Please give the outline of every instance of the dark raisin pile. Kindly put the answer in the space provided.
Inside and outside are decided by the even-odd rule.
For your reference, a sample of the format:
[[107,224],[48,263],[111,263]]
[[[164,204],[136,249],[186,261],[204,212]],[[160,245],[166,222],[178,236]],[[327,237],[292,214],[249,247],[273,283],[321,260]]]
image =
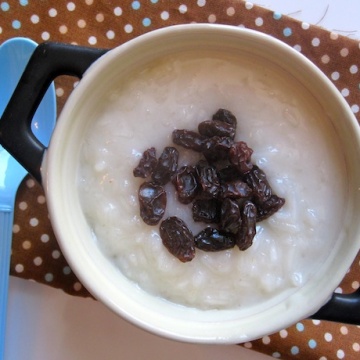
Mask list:
[[251,162],[253,151],[244,141],[234,141],[238,119],[227,109],[219,109],[210,119],[200,123],[197,130],[179,129],[173,131],[172,140],[176,145],[202,154],[203,158],[198,163],[178,167],[179,151],[174,147],[165,147],[157,159],[155,147],[145,151],[137,166],[133,171],[134,176],[144,178],[145,182],[140,186],[138,194],[141,218],[147,225],[156,225],[162,220],[166,207],[166,194],[164,187],[169,181],[173,184],[178,201],[184,204],[191,204],[193,220],[207,224],[203,230],[194,235],[182,220],[173,215],[160,223],[160,235],[164,245],[170,253],[183,262],[191,261],[195,255],[195,247],[204,251],[219,251],[236,247],[243,251],[251,247],[256,231],[256,223],[270,217],[284,205],[285,200],[274,193],[263,170]]

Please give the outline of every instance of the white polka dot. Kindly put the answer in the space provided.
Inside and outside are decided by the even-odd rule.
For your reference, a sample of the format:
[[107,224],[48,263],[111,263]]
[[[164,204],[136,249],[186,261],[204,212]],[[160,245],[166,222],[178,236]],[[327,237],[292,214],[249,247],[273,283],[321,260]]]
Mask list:
[[250,2],[246,2],[245,4],[245,8],[248,10],[251,10],[253,8],[254,4]]
[[343,292],[342,288],[341,287],[337,287],[339,288],[336,288],[334,292],[337,293],[342,294]]
[[44,195],[39,195],[37,198],[37,202],[40,204],[44,204],[46,201],[46,199]]
[[86,21],[82,19],[79,19],[77,23],[78,27],[81,28],[85,28],[86,26]]
[[321,324],[321,321],[319,320],[312,320],[312,323],[317,326]]
[[179,7],[179,11],[181,14],[185,14],[187,11],[187,6],[185,4],[181,4]]
[[43,243],[47,243],[50,239],[49,235],[47,234],[42,234],[40,238],[40,239]]
[[360,352],[360,344],[358,343],[353,343],[352,347],[354,351],[359,352]]
[[60,87],[56,88],[56,96],[58,97],[62,97],[64,94],[64,89]]
[[229,16],[233,16],[235,14],[235,10],[234,7],[229,7],[228,9],[227,7],[226,14]]
[[337,358],[339,359],[343,359],[345,356],[345,354],[343,350],[341,349],[340,348],[337,352]]
[[286,338],[288,335],[288,331],[284,329],[279,332],[281,338]]
[[331,333],[326,332],[324,335],[324,337],[325,341],[330,342],[331,342],[333,338]]
[[22,273],[24,270],[24,265],[22,264],[16,264],[15,267],[15,271],[18,273]]
[[52,282],[54,278],[53,274],[51,273],[46,273],[44,277],[45,281],[48,282]]
[[124,29],[126,33],[131,33],[133,30],[133,28],[131,24],[126,24],[128,25],[125,25]]
[[27,187],[29,188],[33,188],[35,185],[35,181],[32,179],[28,179],[26,182]]
[[57,15],[57,10],[53,8],[51,8],[48,13],[50,17],[56,17]]
[[109,40],[111,40],[115,38],[115,32],[112,30],[108,30],[110,31],[107,31],[106,35]]
[[197,0],[197,5],[200,7],[204,7],[206,4],[206,0]]
[[336,71],[332,73],[331,76],[332,80],[336,81],[337,80],[340,78],[340,73]]
[[345,88],[341,90],[341,94],[345,97],[349,96],[350,92],[349,93],[349,89]]
[[310,28],[310,24],[305,22],[302,22],[301,26],[303,30],[308,30]]
[[36,256],[33,260],[34,265],[39,266],[43,263],[43,259],[39,256],[37,258]]
[[65,275],[69,275],[71,272],[71,268],[69,266],[65,266],[63,269],[63,274]]
[[356,65],[351,65],[350,69],[349,70],[351,74],[356,74],[358,71],[358,66]]
[[88,5],[92,5],[93,4],[93,0],[85,0],[85,3]]
[[88,40],[88,43],[91,45],[95,45],[97,42],[97,38],[94,36],[90,36]]
[[347,335],[348,333],[348,328],[345,326],[341,326],[340,329],[340,333],[344,335]]
[[68,29],[66,25],[61,25],[59,28],[59,32],[62,34],[66,34],[68,31]]
[[321,59],[322,63],[327,64],[330,62],[330,58],[329,55],[326,54],[322,56]]
[[42,40],[46,41],[50,39],[50,35],[49,32],[46,31],[42,33],[41,36]]
[[355,104],[351,106],[351,109],[353,112],[355,114],[359,112],[359,106],[356,104]]
[[22,245],[23,249],[28,250],[30,249],[32,245],[31,241],[27,240],[26,240],[24,241],[23,241]]
[[330,35],[330,39],[333,40],[337,40],[339,36],[337,33],[333,32],[331,32]]
[[29,222],[29,224],[33,227],[34,227],[38,226],[39,222],[40,221],[36,218],[31,218]]
[[19,232],[20,230],[20,226],[18,224],[14,224],[12,230],[13,233],[15,234]]
[[318,38],[313,38],[311,44],[312,42],[312,46],[317,47],[320,45],[320,39]]
[[342,50],[341,48],[340,54],[343,58],[344,57],[348,56],[349,52],[348,48],[343,48]]
[[121,7],[116,7],[113,12],[114,12],[114,15],[117,16],[121,16],[123,12]]
[[81,283],[77,282],[75,282],[73,286],[73,287],[75,291],[79,291],[83,288],[82,287]]
[[271,341],[270,337],[268,336],[264,336],[262,339],[263,344],[268,345]]
[[263,25],[263,19],[260,17],[259,17],[255,19],[255,25],[259,27]]
[[165,11],[161,12],[160,16],[162,20],[168,20],[169,18],[169,13],[168,11]]
[[359,285],[359,281],[353,281],[351,287],[352,285],[352,289],[357,290],[358,289],[360,284]]
[[245,348],[250,349],[252,348],[252,343],[251,342],[247,342],[243,344]]
[[341,94],[344,98],[345,97],[349,96],[350,92],[349,89],[345,88],[341,90]]
[[19,209],[23,211],[27,209],[28,208],[28,204],[24,201],[23,201],[19,203]]
[[214,23],[216,22],[216,18],[217,19],[215,14],[210,14],[208,18],[208,22],[210,23]]
[[323,356],[322,356],[318,359],[321,360],[328,360],[327,357]]
[[104,15],[101,13],[100,13],[96,15],[96,21],[101,22],[105,21],[104,20]]
[[55,259],[59,259],[61,255],[60,251],[58,250],[54,250],[52,253],[52,257]]
[[73,2],[69,2],[67,5],[68,12],[69,11],[74,11],[76,7],[74,3]]
[[294,49],[299,52],[303,51],[302,50],[302,49],[301,45],[297,44],[298,45],[294,45]]
[[30,21],[34,24],[38,24],[40,20],[38,15],[34,14],[30,17]]

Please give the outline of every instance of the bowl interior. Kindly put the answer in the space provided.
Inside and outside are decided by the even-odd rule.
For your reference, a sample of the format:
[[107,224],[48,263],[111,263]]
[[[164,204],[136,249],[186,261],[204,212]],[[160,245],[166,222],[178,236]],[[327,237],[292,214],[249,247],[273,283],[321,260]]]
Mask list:
[[[167,28],[144,35],[109,52],[91,67],[72,94],[61,115],[46,158],[46,188],[49,210],[56,235],[66,258],[76,274],[92,294],[116,313],[140,326],[157,334],[184,341],[215,343],[235,343],[247,341],[278,330],[312,314],[326,301],[342,279],[358,251],[360,242],[360,227],[355,216],[359,211],[359,196],[360,172],[355,166],[360,154],[360,140],[357,122],[344,100],[329,80],[313,65],[299,53],[278,41],[260,33],[235,27],[207,25],[187,25]],[[148,64],[160,61],[169,55],[175,56],[186,53],[222,54],[250,61],[255,60],[264,67],[275,68],[281,82],[297,82],[305,95],[316,99],[319,108],[329,120],[328,127],[334,131],[342,148],[346,174],[338,174],[346,177],[346,201],[341,212],[343,217],[338,235],[319,263],[316,271],[303,286],[273,295],[263,302],[250,306],[219,310],[215,309],[203,310],[175,304],[148,293],[127,278],[104,254],[83,212],[77,185],[77,176],[82,143],[89,125],[103,110],[104,99],[111,96],[131,74],[142,71]]]

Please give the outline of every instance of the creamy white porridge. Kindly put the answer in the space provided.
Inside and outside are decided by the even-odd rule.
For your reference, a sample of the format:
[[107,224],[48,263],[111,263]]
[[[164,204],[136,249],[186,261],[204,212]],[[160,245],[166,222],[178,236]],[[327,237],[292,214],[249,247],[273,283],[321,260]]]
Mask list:
[[[206,309],[231,308],[258,303],[282,292],[301,287],[324,261],[337,239],[342,220],[342,210],[348,194],[343,174],[346,170],[334,129],[329,125],[325,113],[312,96],[294,78],[284,78],[280,69],[250,58],[242,61],[230,58],[210,58],[205,54],[193,53],[181,56],[171,57],[150,65],[140,73],[129,75],[127,81],[119,83],[118,91],[107,96],[89,123],[81,153],[78,181],[83,209],[101,249],[128,278],[145,290],[175,303]],[[133,178],[133,170],[145,149],[155,146],[159,155],[165,146],[173,146],[171,135],[174,128],[196,130],[199,122],[209,119],[218,108],[230,109],[237,117],[238,123],[236,139],[245,141],[255,150],[251,160],[264,170],[275,192],[286,199],[284,207],[269,219],[259,223],[253,245],[245,252],[236,248],[216,253],[207,253],[197,249],[195,258],[189,263],[182,263],[171,255],[162,244],[158,226],[147,226],[140,217],[137,191],[143,179]],[[167,185],[168,202],[164,218],[175,215],[184,220],[195,234],[206,225],[192,222],[190,205],[181,205],[176,201],[172,185]],[[198,156],[179,147],[181,164],[192,161]]]

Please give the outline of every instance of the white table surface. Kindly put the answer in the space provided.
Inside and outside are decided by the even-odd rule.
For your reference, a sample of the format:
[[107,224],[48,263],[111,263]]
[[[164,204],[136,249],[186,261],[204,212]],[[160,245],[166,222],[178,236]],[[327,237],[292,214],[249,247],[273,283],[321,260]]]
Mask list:
[[[69,296],[61,291],[42,285],[11,277],[10,283],[9,306],[5,360],[88,360],[137,359],[177,360],[184,359],[211,360],[219,359],[234,360],[246,359],[251,360],[264,360],[272,358],[237,346],[210,346],[179,343],[163,339],[145,332],[115,316],[106,308],[96,301]],[[360,1],[356,0],[261,0],[254,3],[312,24],[318,24],[328,29],[353,38],[360,38]]]

